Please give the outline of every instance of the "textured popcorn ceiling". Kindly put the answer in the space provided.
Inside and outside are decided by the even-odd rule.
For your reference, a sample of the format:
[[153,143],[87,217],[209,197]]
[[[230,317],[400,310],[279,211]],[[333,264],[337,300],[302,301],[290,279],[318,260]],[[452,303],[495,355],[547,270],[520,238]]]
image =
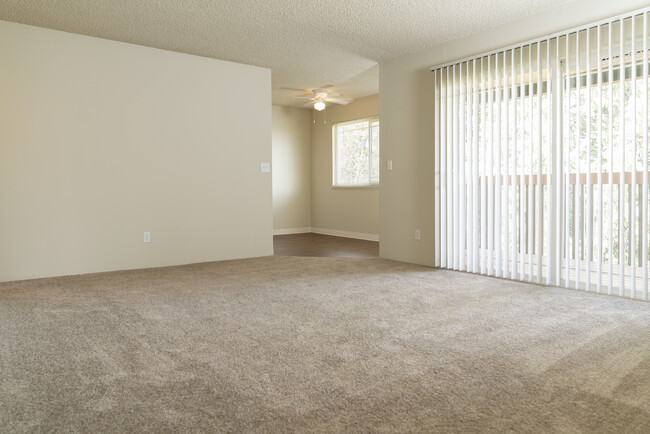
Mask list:
[[303,101],[290,98],[299,93],[282,88],[314,88],[330,84],[346,97],[357,98],[378,92],[378,62],[433,46],[564,4],[571,0],[330,0],[317,1],[297,0],[0,0],[0,19],[102,38],[271,68],[273,81],[273,103],[281,105],[300,105]]

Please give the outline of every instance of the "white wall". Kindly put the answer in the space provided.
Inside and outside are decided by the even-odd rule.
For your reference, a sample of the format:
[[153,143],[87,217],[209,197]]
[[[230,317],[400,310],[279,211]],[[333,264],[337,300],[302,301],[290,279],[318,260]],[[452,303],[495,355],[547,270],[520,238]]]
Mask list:
[[[380,257],[434,266],[434,189],[433,156],[434,130],[433,126],[434,112],[433,75],[428,69],[432,66],[498,48],[647,6],[647,2],[635,0],[622,0],[615,2],[603,0],[577,0],[559,8],[423,51],[391,60],[380,64],[380,106],[382,175],[380,188],[381,200],[381,230]],[[393,159],[393,171],[385,172],[385,161]],[[414,229],[421,229],[421,241],[414,241]]]
[[[356,188],[332,188],[332,125],[335,123],[376,116],[379,108],[379,99],[378,94],[358,99],[345,106],[335,105],[328,105],[327,112],[316,112],[315,122],[311,121],[311,161],[312,183],[312,226],[315,232],[327,233],[335,235],[352,236],[375,240],[379,238],[379,191],[378,187]],[[383,143],[380,143],[380,154],[383,153]],[[326,115],[327,123],[323,122]]]
[[[40,277],[199,262],[272,254],[271,174],[260,172],[260,161],[271,161],[271,73],[264,69],[0,21],[0,281]],[[152,243],[143,243],[143,231],[151,231]]]
[[279,233],[309,231],[311,226],[311,186],[310,131],[310,112],[304,109],[287,107],[273,106],[272,111],[272,158],[273,202],[273,230]]

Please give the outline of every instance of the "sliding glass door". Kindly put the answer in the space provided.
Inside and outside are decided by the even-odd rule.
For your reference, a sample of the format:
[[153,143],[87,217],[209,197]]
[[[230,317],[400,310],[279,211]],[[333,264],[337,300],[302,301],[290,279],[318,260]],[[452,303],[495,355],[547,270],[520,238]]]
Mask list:
[[436,93],[436,250],[438,266],[507,278],[550,284],[648,299],[649,222],[648,173],[649,164],[648,9],[628,15],[434,69]]

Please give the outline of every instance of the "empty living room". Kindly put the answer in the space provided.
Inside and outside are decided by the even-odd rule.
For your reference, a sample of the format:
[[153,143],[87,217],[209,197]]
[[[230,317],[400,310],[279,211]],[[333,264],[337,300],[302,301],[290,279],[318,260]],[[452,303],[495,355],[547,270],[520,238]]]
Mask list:
[[642,0],[569,0],[255,1],[0,0],[0,432],[226,432],[230,433],[485,432],[650,433],[650,6]]

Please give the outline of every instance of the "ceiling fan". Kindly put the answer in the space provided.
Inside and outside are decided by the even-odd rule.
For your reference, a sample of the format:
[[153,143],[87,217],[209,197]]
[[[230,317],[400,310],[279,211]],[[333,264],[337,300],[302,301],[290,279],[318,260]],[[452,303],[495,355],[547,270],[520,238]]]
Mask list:
[[299,96],[295,96],[292,98],[303,99],[308,99],[311,101],[302,107],[308,107],[313,106],[314,110],[321,111],[326,108],[326,103],[332,103],[345,105],[351,102],[351,99],[341,98],[341,94],[334,92],[328,92],[328,90],[323,88],[315,89],[306,92],[306,94]]

